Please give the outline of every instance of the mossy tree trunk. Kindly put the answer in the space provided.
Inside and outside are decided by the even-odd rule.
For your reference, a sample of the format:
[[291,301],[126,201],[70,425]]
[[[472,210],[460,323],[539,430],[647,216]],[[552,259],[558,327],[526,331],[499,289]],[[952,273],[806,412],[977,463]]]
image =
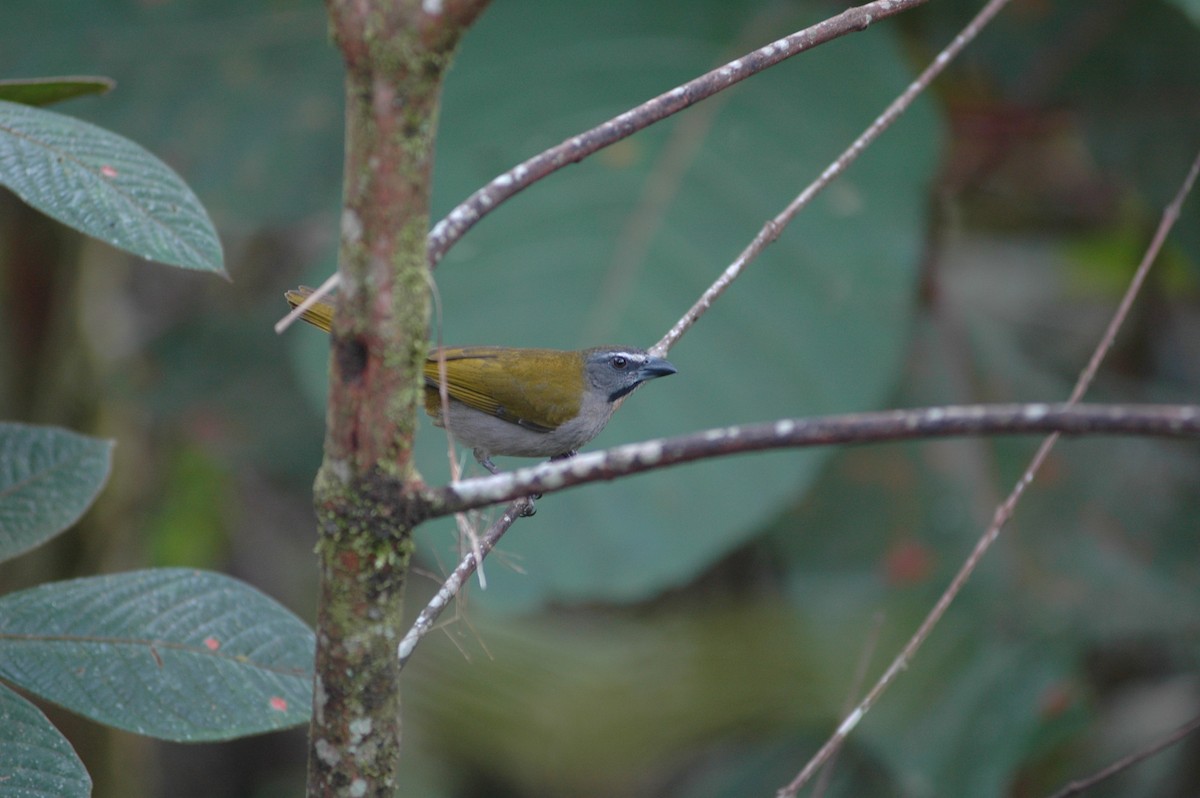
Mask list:
[[346,160],[339,263],[340,288],[332,342],[325,456],[314,489],[320,536],[318,547],[320,577],[314,710],[311,724],[308,789],[309,795],[393,796],[400,756],[399,684],[396,647],[414,518],[406,499],[421,482],[411,460],[429,318],[429,284],[426,250],[435,130],[442,81],[462,32],[486,6],[486,0],[327,0],[334,38],[346,62]]

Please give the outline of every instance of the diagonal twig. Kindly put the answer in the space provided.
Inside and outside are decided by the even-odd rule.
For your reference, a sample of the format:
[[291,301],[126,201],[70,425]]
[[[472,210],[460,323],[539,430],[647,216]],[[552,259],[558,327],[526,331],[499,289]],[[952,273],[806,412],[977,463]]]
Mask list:
[[526,513],[531,504],[527,496],[512,501],[504,512],[475,543],[470,552],[466,555],[425,606],[398,645],[398,667],[402,669],[423,637],[431,631],[435,622],[473,573],[480,567],[481,559],[488,554],[511,525]]
[[1200,729],[1200,715],[1140,751],[1134,753],[1120,759],[1090,776],[1070,782],[1054,794],[1049,798],[1065,798],[1080,794],[1116,774],[1133,766],[1179,742],[1188,735]]

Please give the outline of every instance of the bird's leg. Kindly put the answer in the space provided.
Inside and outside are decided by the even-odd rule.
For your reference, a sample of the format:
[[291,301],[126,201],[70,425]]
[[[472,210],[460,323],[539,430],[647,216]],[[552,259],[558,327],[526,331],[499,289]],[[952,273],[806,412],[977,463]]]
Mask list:
[[478,463],[494,476],[499,473],[498,467],[494,464],[489,455],[485,450],[477,448],[473,450],[473,454]]
[[[497,475],[500,469],[495,465],[486,451],[476,448],[472,451],[478,463],[493,475]],[[534,503],[535,498],[540,498],[540,494],[534,494],[529,497],[529,504],[521,514],[522,517],[531,517],[537,512]]]

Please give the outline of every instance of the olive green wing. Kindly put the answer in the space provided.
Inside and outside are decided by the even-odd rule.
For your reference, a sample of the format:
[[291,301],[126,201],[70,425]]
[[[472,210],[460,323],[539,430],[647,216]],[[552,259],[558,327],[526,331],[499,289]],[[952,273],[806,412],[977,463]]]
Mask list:
[[[549,432],[578,415],[582,385],[562,384],[553,367],[564,354],[553,350],[518,350],[500,347],[473,346],[469,347],[448,347],[441,350],[445,363],[447,392],[451,398],[477,410],[532,430]],[[426,382],[426,410],[435,417],[440,417],[439,374],[438,349],[429,354],[424,367]]]

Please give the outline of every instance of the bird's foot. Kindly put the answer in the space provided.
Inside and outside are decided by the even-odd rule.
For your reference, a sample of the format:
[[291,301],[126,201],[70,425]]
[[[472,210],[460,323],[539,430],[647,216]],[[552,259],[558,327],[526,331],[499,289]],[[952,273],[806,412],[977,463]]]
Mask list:
[[[474,449],[473,453],[478,463],[492,475],[497,475],[501,470],[495,465],[486,451],[479,449]],[[536,513],[535,500],[541,498],[541,494],[533,494],[527,497],[528,501],[527,505],[521,510],[520,517],[531,517]]]
[[499,468],[495,465],[486,451],[479,449],[474,449],[473,453],[478,463],[487,470],[490,474],[495,475],[499,473]]

